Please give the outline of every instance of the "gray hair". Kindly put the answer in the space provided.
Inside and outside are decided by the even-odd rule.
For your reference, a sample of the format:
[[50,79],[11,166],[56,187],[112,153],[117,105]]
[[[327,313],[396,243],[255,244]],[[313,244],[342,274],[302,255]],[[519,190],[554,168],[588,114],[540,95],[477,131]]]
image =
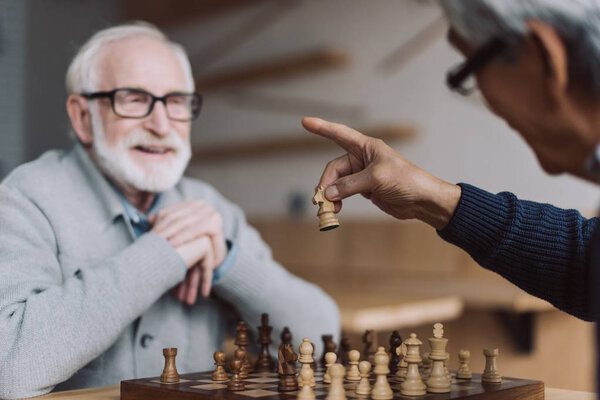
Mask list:
[[[571,81],[589,89],[594,96],[600,97],[600,1],[596,0],[442,0],[441,4],[449,20],[450,24],[471,47],[476,48],[493,38],[499,38],[505,41],[512,50],[512,55],[528,32],[526,21],[531,19],[540,20],[552,26],[564,41],[568,54],[569,77]],[[510,59],[510,52],[505,59]]]
[[184,48],[179,44],[169,41],[165,34],[154,26],[146,22],[136,21],[136,22],[119,25],[98,31],[81,47],[69,65],[66,76],[66,89],[69,94],[74,94],[86,92],[92,92],[98,89],[98,76],[96,70],[96,60],[97,56],[103,47],[112,42],[134,36],[144,36],[154,38],[167,44],[173,51],[183,70],[186,80],[187,90],[194,91],[194,82],[190,63]]

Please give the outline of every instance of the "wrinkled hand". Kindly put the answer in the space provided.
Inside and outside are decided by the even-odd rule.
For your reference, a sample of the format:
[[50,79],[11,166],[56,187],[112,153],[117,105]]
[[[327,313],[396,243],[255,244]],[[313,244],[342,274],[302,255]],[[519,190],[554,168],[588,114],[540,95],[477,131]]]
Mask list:
[[211,287],[213,272],[223,261],[227,252],[221,215],[205,202],[194,200],[189,200],[179,204],[163,209],[148,219],[153,226],[151,231],[165,238],[175,249],[185,262],[188,268],[188,273],[185,279],[176,289],[177,299],[190,305],[195,303],[200,285],[202,297],[208,297]]
[[346,151],[346,154],[331,161],[327,164],[318,184],[326,188],[325,195],[330,201],[334,201],[336,214],[341,210],[343,199],[355,194],[360,193],[385,212],[399,219],[407,219],[416,218],[428,223],[437,229],[444,229],[452,216],[460,198],[461,190],[459,186],[448,183],[430,174],[409,161],[379,139],[372,138],[346,126],[316,118],[306,118],[302,120],[303,127],[311,132],[332,140]]

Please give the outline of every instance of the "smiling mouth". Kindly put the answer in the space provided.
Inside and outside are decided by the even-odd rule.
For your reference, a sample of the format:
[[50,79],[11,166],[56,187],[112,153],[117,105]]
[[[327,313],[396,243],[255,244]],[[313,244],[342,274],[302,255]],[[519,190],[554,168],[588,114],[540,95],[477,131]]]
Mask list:
[[174,151],[170,148],[161,147],[147,146],[135,146],[134,149],[141,152],[152,154],[164,154]]

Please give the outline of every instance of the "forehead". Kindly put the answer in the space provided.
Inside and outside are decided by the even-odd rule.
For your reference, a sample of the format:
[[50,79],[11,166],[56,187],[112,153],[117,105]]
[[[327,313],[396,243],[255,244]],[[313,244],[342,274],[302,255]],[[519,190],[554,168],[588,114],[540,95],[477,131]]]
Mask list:
[[174,52],[166,43],[150,37],[138,36],[112,42],[104,46],[98,55],[96,65],[99,81],[99,90],[110,90],[120,87],[128,87],[145,89],[159,96],[169,92],[178,91],[187,91],[185,73]]

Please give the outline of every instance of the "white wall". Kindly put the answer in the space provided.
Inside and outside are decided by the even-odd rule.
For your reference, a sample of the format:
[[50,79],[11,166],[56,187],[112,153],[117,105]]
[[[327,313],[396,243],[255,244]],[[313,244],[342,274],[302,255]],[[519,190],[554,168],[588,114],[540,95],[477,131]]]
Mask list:
[[0,86],[1,90],[0,105],[0,179],[21,163],[34,159],[47,150],[57,148],[68,148],[73,144],[68,134],[70,125],[65,108],[66,94],[64,80],[67,67],[77,48],[95,31],[118,22],[121,10],[119,0],[84,1],[78,0],[0,0]]
[[25,62],[25,32],[26,4],[18,0],[8,0],[0,4],[0,86],[3,92],[0,101],[0,180],[13,168],[22,162],[23,150],[23,138],[25,117],[24,110],[25,98],[24,94],[25,78],[24,70]]
[[[356,126],[366,126],[389,122],[411,123],[418,127],[418,137],[411,142],[394,144],[395,148],[418,165],[451,182],[468,182],[492,191],[510,190],[523,198],[552,203],[562,207],[577,208],[587,213],[594,211],[598,204],[598,188],[569,177],[549,177],[540,169],[532,153],[520,138],[501,121],[490,114],[482,103],[464,99],[448,91],[443,83],[446,70],[461,60],[441,36],[432,46],[397,73],[387,76],[378,69],[382,60],[412,35],[440,14],[435,2],[409,1],[328,0],[324,1],[309,0],[301,3],[291,12],[211,67],[213,71],[319,47],[335,47],[352,53],[352,64],[346,69],[249,88],[256,92],[303,99],[326,100],[364,108],[354,117],[337,121]],[[198,164],[190,168],[190,173],[209,181],[253,216],[286,214],[288,197],[293,190],[304,193],[308,201],[326,162],[339,152],[316,152],[212,164]],[[303,112],[293,115],[258,111],[236,105],[234,95],[208,94],[201,118],[195,124],[193,141],[200,144],[224,144],[280,134],[301,132],[300,121]],[[169,31],[171,37],[184,43],[192,54],[256,15],[261,8],[237,13],[210,23],[194,23]],[[379,216],[383,215],[361,197],[346,202],[342,216]]]

